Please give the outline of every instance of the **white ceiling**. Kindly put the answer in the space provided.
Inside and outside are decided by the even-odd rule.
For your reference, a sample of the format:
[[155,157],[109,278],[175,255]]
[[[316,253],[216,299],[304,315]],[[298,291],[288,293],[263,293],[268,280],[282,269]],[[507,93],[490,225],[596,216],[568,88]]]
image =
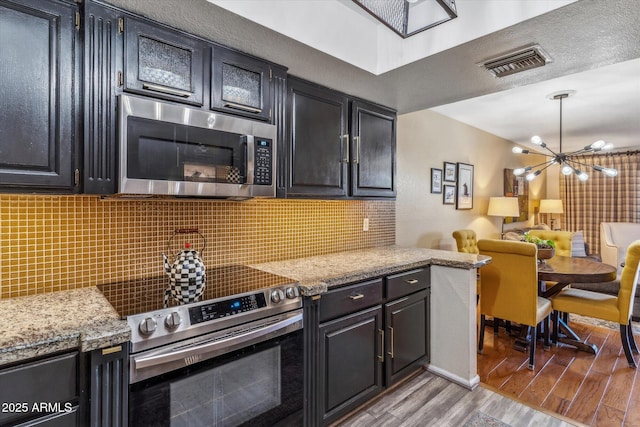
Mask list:
[[[457,0],[458,18],[404,40],[376,21],[349,0],[210,0],[164,0],[160,9],[156,0],[105,0],[125,9],[287,67],[290,74],[397,109],[400,114],[431,108],[451,117],[512,141],[524,144],[532,134],[540,134],[552,148],[558,141],[558,104],[545,98],[548,93],[564,90],[577,90],[576,95],[564,101],[563,150],[568,152],[574,142],[580,148],[597,139],[603,139],[620,147],[640,147],[640,96],[638,91],[640,46],[640,0],[580,0],[573,2],[562,0]],[[497,79],[476,64],[484,60],[532,43],[538,43],[553,59],[552,64]],[[244,9],[234,13],[217,4]]]
[[[374,74],[381,74],[543,14],[576,1],[504,0],[457,0],[458,18],[406,39],[402,39],[349,0],[307,0],[303,1],[281,0],[207,0],[217,5]],[[581,148],[600,138],[613,143],[616,148],[640,146],[640,60],[636,59],[498,92],[432,108],[437,112],[514,142],[536,148],[528,142],[532,135],[540,135],[553,150],[559,151],[559,102],[548,100],[546,95],[563,90],[576,90],[576,95],[563,101],[563,152]]]

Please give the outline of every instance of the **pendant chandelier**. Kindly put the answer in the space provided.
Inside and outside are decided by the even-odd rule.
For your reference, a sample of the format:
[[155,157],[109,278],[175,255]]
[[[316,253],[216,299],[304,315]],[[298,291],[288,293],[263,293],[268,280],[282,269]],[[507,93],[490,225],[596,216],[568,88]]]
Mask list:
[[[603,167],[596,165],[588,165],[578,160],[577,156],[593,152],[612,149],[614,144],[599,140],[579,150],[568,153],[562,153],[562,103],[563,99],[575,94],[575,91],[564,91],[548,95],[548,99],[559,100],[560,106],[559,152],[557,153],[550,149],[539,136],[533,136],[530,142],[545,149],[552,154],[538,153],[550,158],[550,159],[542,163],[532,166],[528,166],[524,168],[515,169],[513,173],[518,176],[527,173],[526,178],[528,181],[532,181],[544,170],[553,164],[557,164],[561,166],[561,173],[567,176],[574,174],[582,181],[588,180],[589,176],[584,170],[590,167],[594,170],[604,173],[606,176],[615,177],[618,173],[616,169]],[[530,151],[518,147],[514,147],[511,152],[521,154],[529,154]]]

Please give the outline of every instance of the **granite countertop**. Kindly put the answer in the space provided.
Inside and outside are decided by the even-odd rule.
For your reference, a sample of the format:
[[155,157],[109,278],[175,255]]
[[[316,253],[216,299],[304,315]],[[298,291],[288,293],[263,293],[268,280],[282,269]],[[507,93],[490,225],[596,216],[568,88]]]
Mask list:
[[84,352],[129,341],[131,332],[127,322],[121,319],[117,313],[96,287],[89,287],[80,289],[27,296],[0,300],[0,311],[6,319],[12,319],[0,332],[0,365],[27,359],[65,350],[78,349]]
[[439,265],[453,268],[468,269],[477,268],[490,262],[491,258],[487,256],[423,248],[405,248],[397,246],[382,247],[303,258],[250,265],[254,267],[272,273],[288,277],[298,282],[301,293],[306,296],[314,296],[327,291],[330,287],[395,273],[428,265]]
[[[0,365],[15,362],[66,350],[78,349],[83,352],[107,347],[129,341],[131,336],[130,328],[96,287],[78,289],[0,300],[0,312],[12,322],[0,332]],[[383,247],[252,265],[261,270],[288,277],[298,282],[302,294],[306,296],[319,295],[331,287],[429,265],[437,265],[462,269],[473,269],[489,263],[491,257],[431,249],[389,246]]]

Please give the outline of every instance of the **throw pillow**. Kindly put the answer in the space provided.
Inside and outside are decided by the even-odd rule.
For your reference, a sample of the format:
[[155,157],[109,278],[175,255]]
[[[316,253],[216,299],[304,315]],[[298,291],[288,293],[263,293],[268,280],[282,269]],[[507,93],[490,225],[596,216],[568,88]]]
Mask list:
[[573,233],[572,238],[572,246],[571,257],[586,257],[587,255],[585,250],[585,246],[584,237],[583,231],[578,231]]

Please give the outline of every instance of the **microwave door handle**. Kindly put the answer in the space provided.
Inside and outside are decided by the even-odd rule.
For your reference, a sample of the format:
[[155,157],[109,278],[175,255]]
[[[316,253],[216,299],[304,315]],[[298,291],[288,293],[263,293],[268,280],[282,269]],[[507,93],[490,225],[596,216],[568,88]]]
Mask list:
[[160,365],[186,358],[192,356],[201,355],[227,347],[232,348],[242,348],[237,345],[249,345],[260,342],[265,335],[285,329],[289,326],[302,321],[302,314],[300,313],[283,320],[236,336],[232,336],[218,340],[206,342],[198,345],[190,346],[166,353],[148,356],[134,357],[133,360],[135,369],[142,369]]

